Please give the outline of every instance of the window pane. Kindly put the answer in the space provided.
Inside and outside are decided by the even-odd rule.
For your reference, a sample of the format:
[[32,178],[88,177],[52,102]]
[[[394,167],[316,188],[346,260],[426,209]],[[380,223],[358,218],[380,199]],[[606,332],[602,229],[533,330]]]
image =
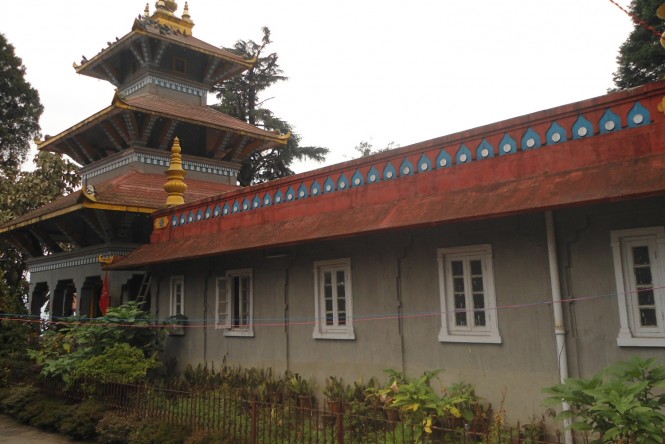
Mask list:
[[640,321],[642,326],[657,326],[656,310],[652,308],[647,309],[640,309]]
[[641,246],[632,248],[633,254],[633,261],[634,265],[649,265],[650,263],[648,246]]
[[463,277],[456,277],[454,278],[453,279],[453,291],[456,293],[464,292],[464,281]]
[[333,295],[332,278],[332,274],[329,270],[324,273],[324,299],[325,313],[326,325],[333,325],[334,321],[333,306]]
[[466,307],[466,302],[465,295],[463,294],[455,294],[454,299],[455,310],[464,310]]
[[638,296],[638,304],[641,306],[651,306],[655,305],[654,293],[652,289],[647,289],[649,290],[643,290],[639,291]]
[[483,311],[475,311],[474,314],[474,322],[475,326],[486,326],[486,319],[485,312]]
[[485,303],[484,296],[481,292],[481,294],[474,294],[473,297],[474,309],[484,309],[485,307]]
[[460,313],[455,313],[455,320],[456,326],[465,326],[467,325],[466,318],[466,313],[464,312]]
[[470,262],[471,270],[471,274],[474,275],[482,275],[482,268],[481,261],[479,260],[473,260],[471,261]]
[[634,268],[635,277],[636,281],[636,285],[641,286],[647,285],[651,286],[652,282],[651,268],[648,266],[640,266]]
[[461,261],[453,261],[451,262],[452,274],[454,276],[462,276],[463,274],[463,262]]
[[478,292],[482,293],[483,291],[483,281],[482,276],[478,277],[472,277],[472,291],[474,292]]

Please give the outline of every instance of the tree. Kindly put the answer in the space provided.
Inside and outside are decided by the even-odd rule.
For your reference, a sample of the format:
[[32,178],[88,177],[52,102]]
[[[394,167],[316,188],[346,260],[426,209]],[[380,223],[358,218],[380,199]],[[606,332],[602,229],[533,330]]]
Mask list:
[[375,149],[371,141],[366,141],[364,140],[354,147],[354,150],[359,153],[360,157],[365,157],[382,152],[392,150],[390,149],[398,148],[400,144],[397,144],[393,141],[389,142],[384,148]]
[[294,174],[290,167],[293,161],[307,159],[322,162],[329,151],[327,148],[315,146],[300,146],[301,137],[293,131],[293,127],[286,121],[276,117],[272,111],[263,106],[269,99],[260,100],[260,94],[277,82],[287,80],[278,64],[277,53],[263,54],[270,42],[270,29],[264,26],[262,42],[238,40],[233,48],[229,48],[232,52],[247,58],[257,58],[254,66],[241,75],[225,81],[213,87],[221,102],[213,107],[231,116],[268,131],[277,131],[282,134],[291,133],[291,137],[286,145],[259,152],[252,153],[243,163],[238,179],[241,185],[245,186]]
[[40,129],[38,121],[43,111],[43,107],[40,102],[38,93],[25,79],[26,68],[22,65],[22,60],[15,55],[13,46],[7,40],[4,35],[0,33],[0,174],[19,168],[26,159],[32,138],[38,134]]
[[[19,171],[28,154],[31,140],[39,134],[40,127],[38,122],[43,110],[37,91],[25,80],[25,69],[20,58],[16,57],[13,46],[0,33],[0,223],[4,223],[45,204],[66,193],[73,191],[80,183],[75,166],[58,155],[44,152],[34,158],[35,171]],[[25,314],[27,289],[25,256],[4,239],[0,239],[0,314],[11,317]],[[26,349],[16,341],[27,337],[22,326],[6,321],[0,321],[0,355],[15,355]]]
[[656,16],[656,11],[663,2],[662,0],[632,0],[629,8],[632,15],[645,23],[643,24],[636,22],[634,28],[626,40],[621,46],[617,58],[618,68],[613,77],[616,89],[620,90],[634,87],[659,80],[665,75],[665,49],[660,43],[659,38],[654,30],[661,34],[665,29],[665,22]]

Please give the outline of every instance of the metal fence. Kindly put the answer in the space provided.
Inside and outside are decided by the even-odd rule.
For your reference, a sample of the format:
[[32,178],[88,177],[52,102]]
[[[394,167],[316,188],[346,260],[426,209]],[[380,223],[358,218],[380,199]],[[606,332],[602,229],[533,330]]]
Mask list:
[[194,430],[206,430],[217,433],[231,442],[242,444],[303,443],[339,444],[344,443],[412,443],[416,442],[450,444],[482,443],[489,444],[535,444],[539,442],[533,437],[526,437],[517,430],[508,428],[496,429],[485,426],[482,431],[472,424],[452,424],[443,420],[433,423],[427,432],[423,424],[411,422],[396,411],[370,407],[365,404],[348,404],[342,409],[333,411],[325,404],[319,409],[298,403],[298,399],[279,396],[271,402],[256,399],[248,400],[244,392],[222,387],[214,387],[183,390],[145,385],[111,384],[82,385],[69,390],[59,379],[43,378],[39,384],[44,395],[78,401],[92,398],[110,408],[124,412],[136,418],[162,421],[186,426]]

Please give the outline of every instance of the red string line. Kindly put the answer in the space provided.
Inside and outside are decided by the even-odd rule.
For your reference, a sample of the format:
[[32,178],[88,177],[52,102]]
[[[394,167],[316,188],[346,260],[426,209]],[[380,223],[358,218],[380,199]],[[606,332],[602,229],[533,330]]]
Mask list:
[[641,26],[650,31],[656,36],[660,38],[662,33],[653,27],[649,25],[637,15],[631,12],[620,5],[614,0],[608,0],[626,14],[631,17],[632,21],[637,25]]

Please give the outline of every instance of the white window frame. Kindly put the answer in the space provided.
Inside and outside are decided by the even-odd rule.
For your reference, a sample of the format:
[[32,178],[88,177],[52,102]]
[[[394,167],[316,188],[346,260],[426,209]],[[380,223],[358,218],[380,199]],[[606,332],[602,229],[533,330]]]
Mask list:
[[[616,230],[611,232],[611,241],[619,311],[620,328],[616,343],[620,346],[656,347],[665,347],[665,282],[665,226],[634,229]],[[656,313],[658,325],[654,327],[644,327],[640,325],[637,292],[631,268],[632,260],[630,253],[630,246],[649,246],[650,261]]]
[[[315,314],[315,324],[313,335],[314,339],[330,339],[355,340],[355,335],[353,325],[353,305],[352,284],[351,263],[350,258],[344,258],[340,259],[319,261],[314,262],[314,266],[313,270],[314,274]],[[339,319],[337,315],[334,316],[334,325],[326,325],[324,278],[324,273],[329,272],[335,273],[340,270],[344,272],[345,316],[345,325],[337,325]],[[337,310],[337,304],[333,303],[333,311]]]
[[[437,339],[442,342],[485,343],[498,344],[502,342],[498,326],[498,314],[496,308],[496,303],[493,264],[492,249],[490,244],[481,244],[479,245],[465,246],[450,248],[441,248],[437,250],[437,255],[439,275],[439,286],[441,310],[441,328]],[[480,260],[482,268],[485,326],[476,326],[468,325],[463,327],[455,325],[455,313],[451,264],[453,260],[461,261]],[[470,324],[473,317],[473,309],[467,301],[465,312]],[[469,289],[469,276],[465,273],[466,284],[465,290]]]
[[[185,315],[185,294],[184,275],[178,275],[176,276],[172,276],[170,280],[170,316]],[[180,295],[177,294],[176,285],[180,285],[181,290]],[[181,308],[178,311],[178,306]]]
[[[253,276],[252,269],[239,269],[235,270],[228,270],[225,275],[216,279],[216,296],[215,329],[224,329],[224,336],[254,337],[253,308]],[[234,287],[235,278],[243,278],[247,278],[247,295],[248,313],[247,315],[248,321],[247,325],[235,325],[233,314],[236,310],[236,306],[239,302],[235,300],[235,291]]]

